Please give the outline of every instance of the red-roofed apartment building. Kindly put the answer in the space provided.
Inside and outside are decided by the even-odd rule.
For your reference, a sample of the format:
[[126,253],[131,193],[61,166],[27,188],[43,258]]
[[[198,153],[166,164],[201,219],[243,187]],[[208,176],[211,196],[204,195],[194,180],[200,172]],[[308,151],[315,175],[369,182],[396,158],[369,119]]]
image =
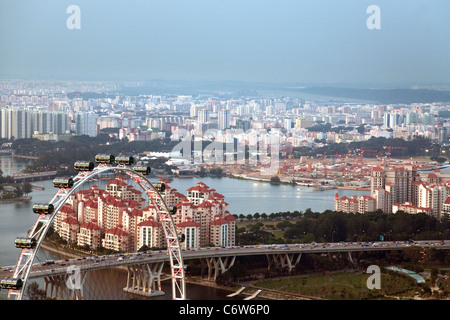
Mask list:
[[184,234],[185,236],[185,240],[183,244],[183,247],[187,249],[192,249],[199,248],[200,246],[200,242],[201,224],[197,222],[192,221],[188,216],[185,221],[178,224],[177,223],[177,228],[179,232]]
[[334,211],[340,211],[348,213],[362,213],[371,212],[375,211],[375,199],[367,195],[362,195],[357,198],[354,194],[351,198],[344,196],[340,198],[337,192],[335,196],[334,207]]
[[84,246],[86,245],[95,250],[96,249],[101,245],[101,229],[96,223],[95,219],[94,221],[82,224],[80,227],[80,231],[77,236],[77,244],[80,246]]
[[[94,249],[100,246],[117,251],[138,251],[142,246],[155,247],[165,247],[166,243],[163,229],[159,219],[159,214],[154,204],[147,201],[121,177],[118,176],[106,183],[106,191],[100,190],[97,185],[88,190],[82,190],[71,196],[71,202],[66,204],[59,212],[56,219],[57,231],[63,238],[82,246],[87,245]],[[225,201],[224,196],[201,182],[188,190],[186,197],[170,186],[169,181],[163,181],[166,185],[164,196],[167,206],[177,205],[177,213],[172,216],[177,228],[177,232],[185,234],[185,241],[180,244],[184,249],[193,249],[203,246],[235,246],[235,219],[228,211],[228,205]]]
[[406,202],[402,204],[393,204],[393,213],[400,211],[411,214],[424,213],[431,215],[433,213],[433,209],[431,208],[427,208],[416,206],[409,202]]
[[63,239],[69,243],[73,243],[77,241],[77,235],[79,231],[80,227],[80,226],[77,219],[72,216],[70,216],[61,221],[61,228],[59,233],[62,239]]
[[146,246],[150,248],[154,247],[158,248],[165,247],[165,240],[164,233],[162,228],[161,223],[157,222],[152,219],[148,219],[141,222],[137,225],[136,236],[136,248],[141,248],[142,246]]
[[106,186],[106,190],[110,195],[118,197],[124,200],[132,199],[139,202],[143,201],[142,195],[141,191],[137,190],[130,185],[125,182],[127,181],[120,176],[118,176],[113,180],[109,181]]
[[224,196],[200,181],[196,186],[192,187],[187,190],[188,194],[185,200],[177,204],[177,214],[173,217],[179,231],[184,233],[183,229],[187,222],[190,224],[195,224],[197,228],[190,229],[190,242],[185,242],[181,245],[188,250],[194,244],[199,247],[212,245],[217,246],[235,246],[235,218],[229,214],[228,205],[224,200]]
[[102,246],[107,249],[121,252],[125,252],[129,251],[129,234],[123,230],[121,224],[119,226],[106,230],[104,239],[102,239]]
[[443,206],[442,213],[448,217],[450,217],[450,196],[448,196],[445,200],[443,204]]
[[444,204],[448,196],[450,196],[450,174],[442,173],[438,168],[432,172],[420,171],[412,165],[405,165],[401,166],[394,166],[376,167],[372,168],[371,179],[371,195],[375,200],[375,207],[387,213],[396,212],[400,210],[411,213],[418,213],[423,212],[439,219],[448,214],[444,210]]

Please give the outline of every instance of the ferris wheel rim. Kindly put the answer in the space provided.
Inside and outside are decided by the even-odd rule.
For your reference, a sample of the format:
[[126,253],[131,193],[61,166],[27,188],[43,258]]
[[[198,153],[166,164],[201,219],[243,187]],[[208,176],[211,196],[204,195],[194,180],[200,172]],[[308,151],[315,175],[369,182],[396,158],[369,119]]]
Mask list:
[[[24,291],[28,282],[29,274],[41,244],[51,224],[61,208],[67,201],[69,197],[80,187],[94,177],[109,171],[118,171],[124,173],[134,180],[145,192],[148,192],[142,184],[133,177],[138,177],[146,183],[158,197],[162,204],[164,210],[168,213],[169,210],[163,198],[159,192],[145,176],[125,166],[119,165],[114,166],[110,165],[104,166],[99,165],[91,171],[80,172],[73,178],[74,184],[66,194],[61,199],[57,200],[60,189],[53,195],[49,204],[58,203],[50,217],[38,240],[31,257],[27,262],[28,265],[25,271],[23,279],[21,278],[23,284],[17,299],[22,301]],[[169,244],[166,229],[163,229],[166,236],[167,248],[171,270],[172,280],[172,298],[175,300],[182,300],[186,299],[185,278],[184,266],[181,247],[176,236],[175,239],[177,255],[176,259],[178,263],[176,266],[173,259],[174,251]],[[15,267],[15,274],[19,273],[20,262],[23,254],[20,254]],[[170,218],[170,225],[176,232],[176,226],[171,215],[167,214]],[[180,272],[175,278],[174,268],[178,268]],[[35,225],[39,223],[40,215],[36,220]],[[177,287],[181,297],[176,296],[177,291]],[[149,203],[152,196],[147,194]],[[158,215],[162,214],[158,211]],[[180,285],[177,281],[181,281]]]

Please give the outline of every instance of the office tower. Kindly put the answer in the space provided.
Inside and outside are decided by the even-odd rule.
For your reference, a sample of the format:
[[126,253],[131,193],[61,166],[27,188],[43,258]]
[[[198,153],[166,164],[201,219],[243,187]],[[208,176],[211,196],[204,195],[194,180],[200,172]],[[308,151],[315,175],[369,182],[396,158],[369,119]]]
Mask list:
[[198,112],[198,121],[201,125],[202,124],[209,122],[210,118],[209,110],[207,109],[199,109]]
[[226,109],[223,109],[219,111],[218,125],[218,129],[221,130],[227,129],[230,128],[230,110]]

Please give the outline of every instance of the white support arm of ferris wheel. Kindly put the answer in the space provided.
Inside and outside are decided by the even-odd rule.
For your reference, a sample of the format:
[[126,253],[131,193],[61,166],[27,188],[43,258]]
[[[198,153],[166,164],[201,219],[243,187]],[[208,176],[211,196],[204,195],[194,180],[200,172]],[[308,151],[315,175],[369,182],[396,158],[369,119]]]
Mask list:
[[[19,300],[23,298],[23,291],[29,276],[30,271],[41,243],[56,215],[67,200],[78,188],[91,178],[100,174],[110,171],[118,171],[123,172],[132,178],[146,191],[152,190],[159,199],[157,206],[161,222],[167,241],[167,248],[170,260],[172,273],[172,298],[175,300],[182,300],[186,299],[185,277],[184,268],[180,245],[177,237],[174,239],[168,239],[169,234],[176,234],[176,227],[163,198],[146,177],[125,166],[120,165],[116,166],[106,165],[99,165],[92,171],[84,171],[79,173],[74,179],[74,185],[70,188],[60,188],[49,203],[55,205],[55,209],[52,214],[44,218],[39,217],[29,234],[38,234],[37,244],[35,248],[28,252],[29,259],[21,266],[24,256],[24,250],[19,257],[14,273],[16,278],[23,274],[23,284],[22,289],[9,292],[17,295]],[[156,203],[155,198],[149,195],[149,201]],[[36,232],[39,222],[43,222],[41,228]]]

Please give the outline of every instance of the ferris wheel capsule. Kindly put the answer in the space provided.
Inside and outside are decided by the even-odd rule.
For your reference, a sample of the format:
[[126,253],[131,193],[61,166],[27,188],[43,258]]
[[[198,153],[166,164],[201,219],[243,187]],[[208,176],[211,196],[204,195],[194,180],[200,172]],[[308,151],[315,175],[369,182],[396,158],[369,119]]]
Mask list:
[[34,204],[33,207],[33,212],[39,214],[49,214],[53,213],[54,209],[54,208],[53,204]]
[[165,190],[165,184],[163,183],[158,183],[153,185],[158,192],[164,192]]
[[177,207],[175,206],[168,206],[168,210],[171,215],[175,215],[177,212]]
[[115,158],[115,163],[121,165],[132,165],[134,162],[134,158],[132,156],[128,156],[120,155]]
[[53,184],[55,188],[72,188],[74,182],[72,178],[57,178],[53,180]]
[[178,239],[180,243],[181,241],[181,243],[185,241],[185,234],[183,233],[178,233]]
[[11,289],[15,290],[19,289],[23,286],[23,282],[22,279],[18,278],[8,277],[4,277],[6,278],[1,279],[0,284],[0,288],[5,289]]
[[15,239],[15,244],[16,248],[20,248],[22,249],[24,248],[31,249],[37,246],[37,241],[35,238],[23,237],[19,237]]
[[139,173],[143,173],[141,174],[146,175],[150,174],[151,170],[151,168],[147,166],[136,166],[132,168],[134,169],[133,170]]
[[95,157],[95,162],[101,164],[110,164],[114,163],[115,159],[114,155],[102,154],[97,154]]
[[94,168],[94,163],[87,161],[76,161],[74,165],[74,169],[77,171],[92,171]]

